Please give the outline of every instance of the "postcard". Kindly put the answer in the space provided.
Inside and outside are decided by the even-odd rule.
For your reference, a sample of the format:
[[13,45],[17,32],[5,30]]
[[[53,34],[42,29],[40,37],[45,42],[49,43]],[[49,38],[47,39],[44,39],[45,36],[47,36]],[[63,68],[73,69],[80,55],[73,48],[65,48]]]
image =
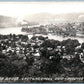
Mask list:
[[73,2],[71,1],[65,2],[59,1],[61,2],[52,1],[54,2],[44,1],[40,1],[35,2],[35,1],[26,2],[22,1],[24,2],[0,2],[0,83],[73,83],[83,83],[84,81],[84,2]]

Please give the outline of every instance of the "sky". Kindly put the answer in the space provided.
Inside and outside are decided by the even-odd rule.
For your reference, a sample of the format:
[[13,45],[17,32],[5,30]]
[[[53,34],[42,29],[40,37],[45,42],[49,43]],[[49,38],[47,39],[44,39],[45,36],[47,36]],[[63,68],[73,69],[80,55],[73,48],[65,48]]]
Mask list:
[[22,19],[25,15],[39,13],[44,12],[56,14],[70,13],[75,12],[84,12],[84,2],[0,2],[0,15],[10,16],[15,17],[19,17],[18,21],[19,20]]

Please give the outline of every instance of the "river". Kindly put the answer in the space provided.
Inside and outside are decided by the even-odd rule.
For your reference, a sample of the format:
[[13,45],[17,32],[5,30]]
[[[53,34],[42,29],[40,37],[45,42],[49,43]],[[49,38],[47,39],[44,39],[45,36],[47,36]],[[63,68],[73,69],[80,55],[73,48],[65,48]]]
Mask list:
[[[6,35],[11,33],[12,34],[17,34],[15,35],[22,34],[28,34],[24,32],[21,32],[21,27],[13,27],[11,28],[0,28],[0,34]],[[74,37],[65,37],[65,38],[61,36],[54,35],[48,34],[50,35],[44,35],[42,36],[46,36],[50,39],[53,39],[61,41],[64,40],[71,38],[72,39],[77,39],[80,43],[84,42],[84,38]],[[30,38],[34,35],[28,35],[29,39]]]

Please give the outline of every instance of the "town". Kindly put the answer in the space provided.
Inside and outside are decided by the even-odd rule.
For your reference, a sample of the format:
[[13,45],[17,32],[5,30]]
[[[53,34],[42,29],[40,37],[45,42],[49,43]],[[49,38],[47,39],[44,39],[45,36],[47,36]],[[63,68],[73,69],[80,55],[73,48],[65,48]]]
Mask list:
[[28,22],[24,20],[25,21],[21,24],[22,28],[22,32],[27,32],[29,34],[45,34],[43,35],[51,34],[65,37],[69,36],[72,37],[70,36],[75,37],[84,37],[84,22],[80,22],[66,23],[52,24],[40,25],[28,26]]
[[[21,77],[19,78],[26,77],[59,77],[59,76],[62,77],[83,77],[84,75],[84,43],[80,44],[78,40],[74,39],[76,40],[69,39],[61,41],[57,40],[49,39],[48,37],[38,36],[33,36],[30,40],[27,35],[20,35],[22,34],[17,35],[13,34],[8,34],[10,35],[0,35],[0,76],[3,77]],[[31,81],[27,81],[27,80],[23,82],[33,82]],[[50,82],[52,82],[57,82],[54,80]],[[78,80],[80,82],[84,82],[83,80],[81,81]],[[44,82],[48,82],[50,81],[44,81]],[[19,82],[17,81],[16,81],[14,82]],[[35,82],[39,82],[39,81],[37,81]],[[62,81],[60,82],[65,82],[63,81]],[[75,81],[77,82],[77,80]]]

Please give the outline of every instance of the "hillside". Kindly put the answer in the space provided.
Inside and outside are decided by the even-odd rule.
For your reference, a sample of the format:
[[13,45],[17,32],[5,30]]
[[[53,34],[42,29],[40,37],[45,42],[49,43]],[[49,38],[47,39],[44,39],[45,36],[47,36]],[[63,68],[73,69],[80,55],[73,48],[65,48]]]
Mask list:
[[[58,14],[44,13],[38,13],[36,14],[26,15],[24,19],[25,19],[32,22],[32,21],[35,22],[42,24],[56,23],[61,23],[70,22],[74,22],[79,21],[80,22],[81,21],[80,16],[82,15],[83,17],[84,13],[68,13]],[[83,18],[82,21],[84,21]]]
[[16,25],[16,20],[18,19],[6,16],[4,16],[0,15],[0,28],[11,27],[15,27]]

